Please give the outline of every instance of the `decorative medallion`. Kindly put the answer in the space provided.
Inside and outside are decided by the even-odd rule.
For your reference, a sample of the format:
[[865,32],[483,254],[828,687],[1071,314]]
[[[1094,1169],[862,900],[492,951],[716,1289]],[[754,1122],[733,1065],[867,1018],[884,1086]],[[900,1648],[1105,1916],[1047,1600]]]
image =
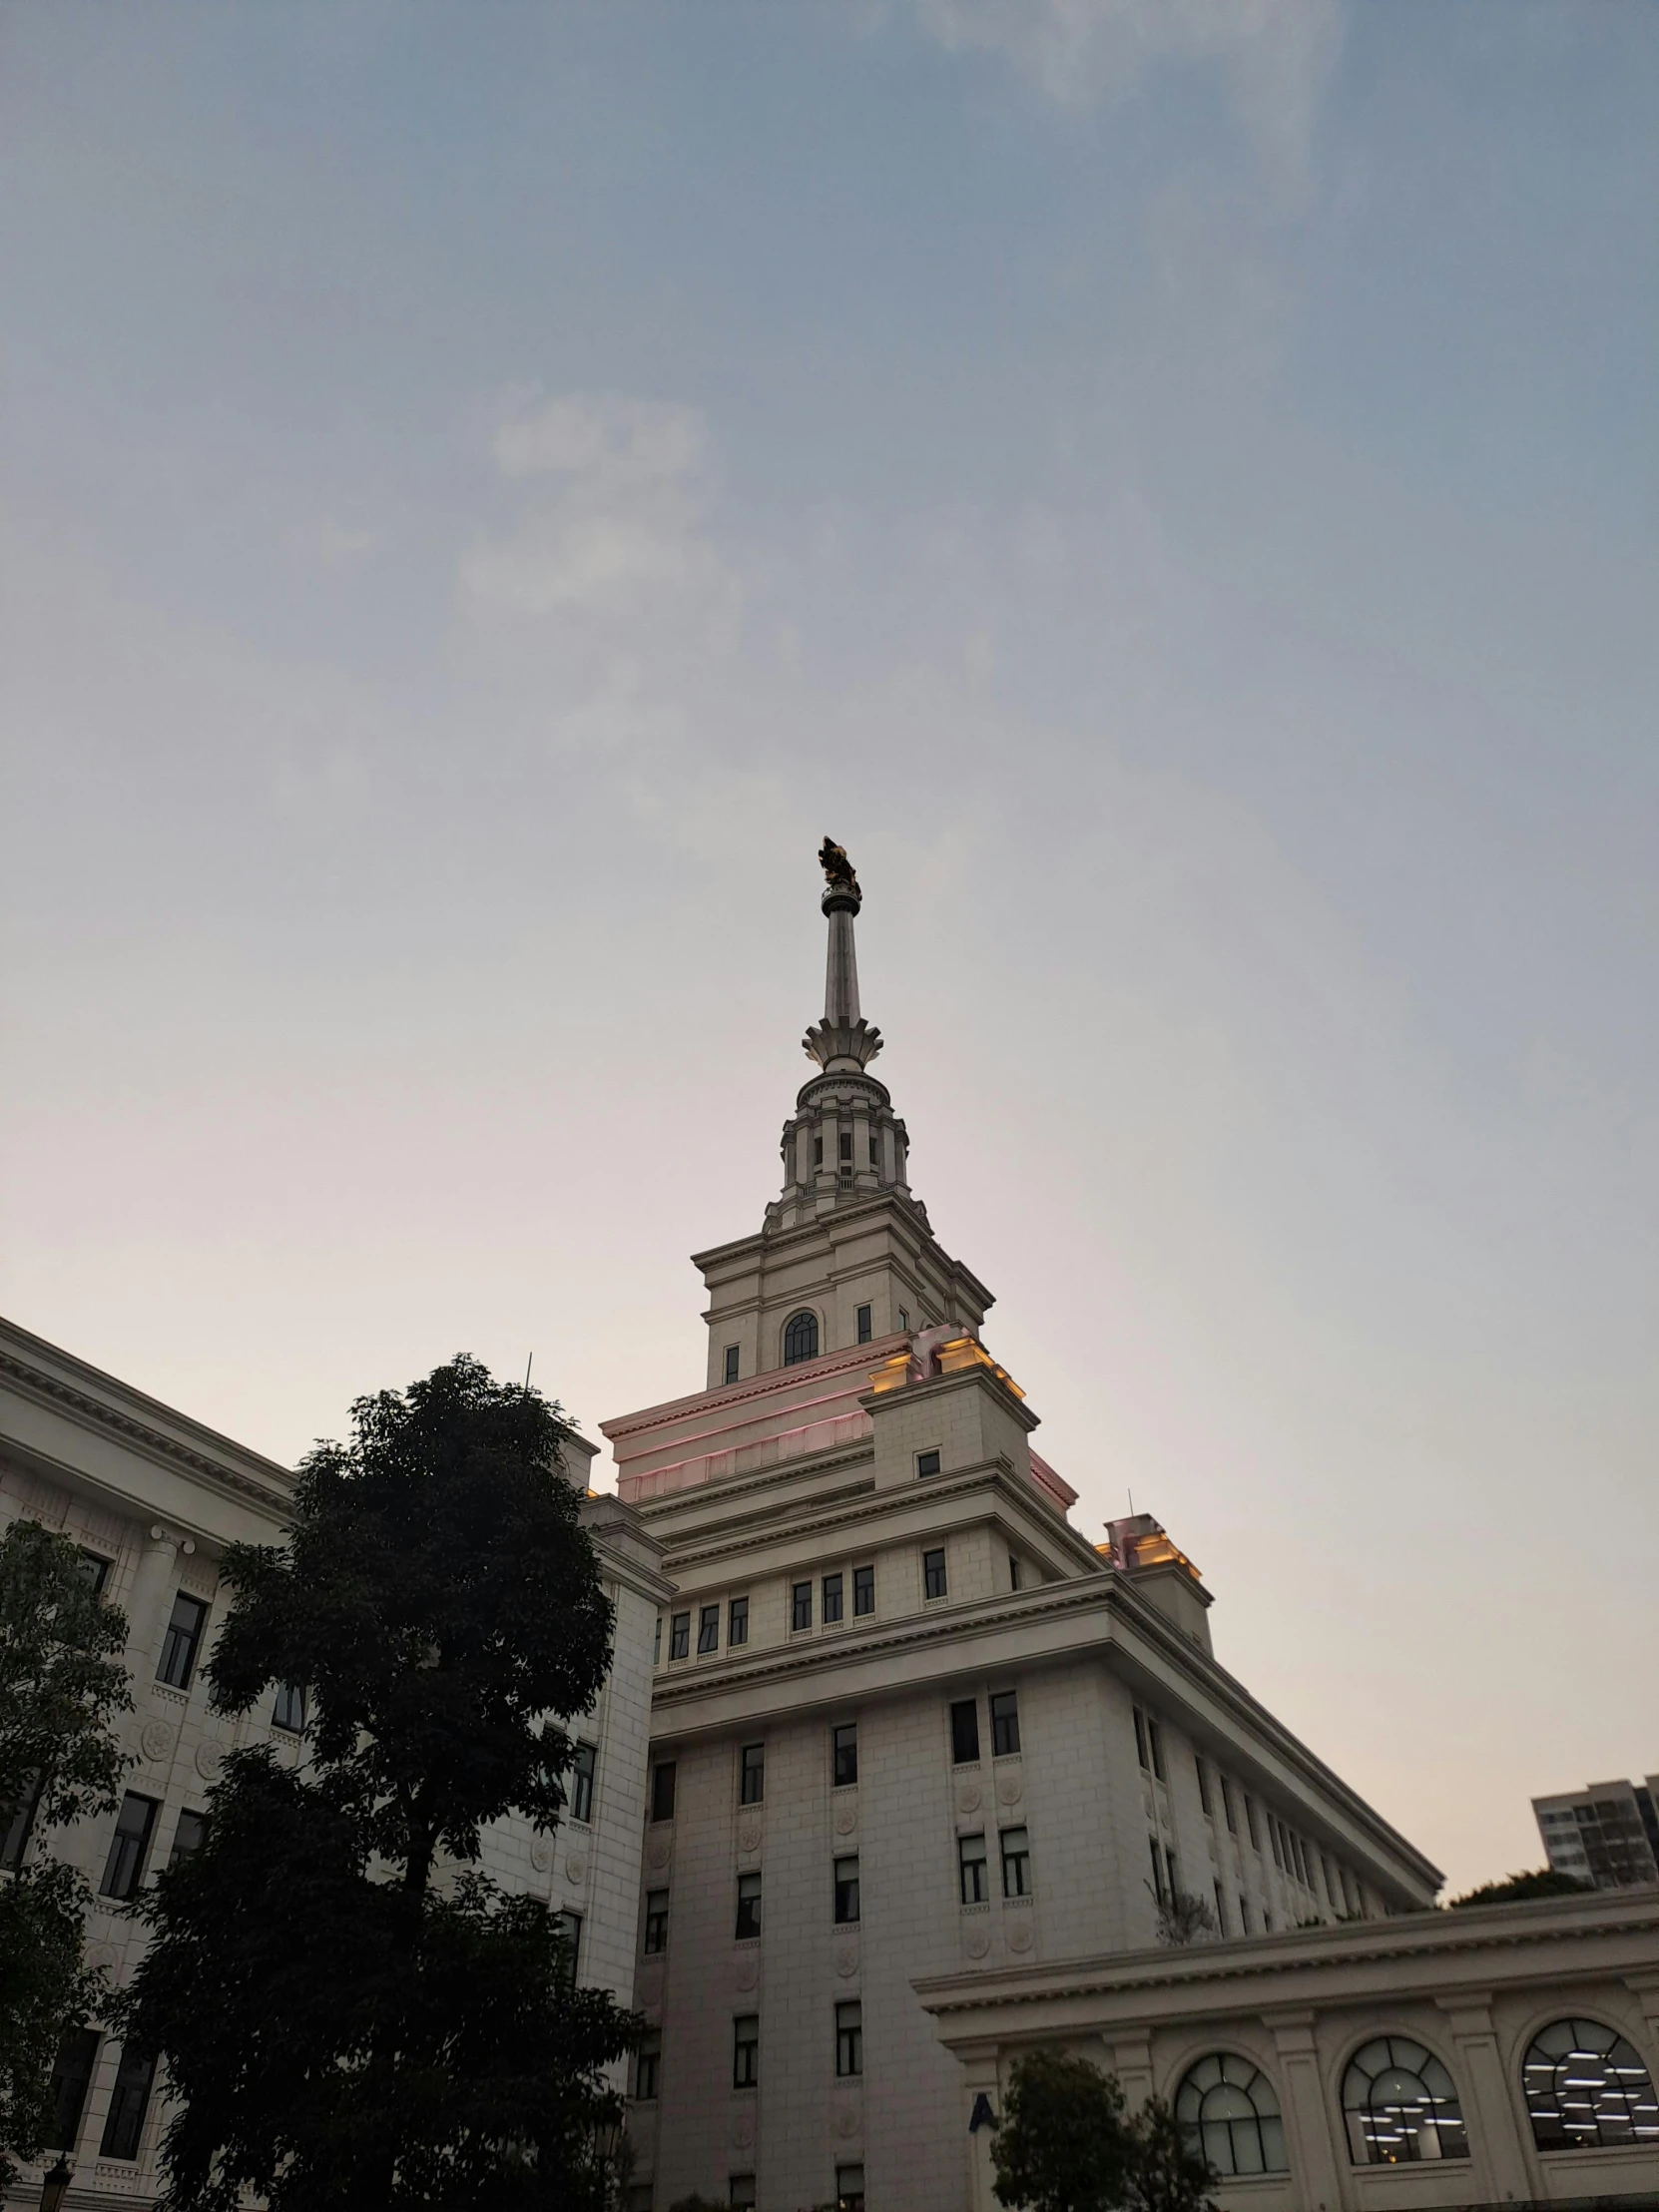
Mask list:
[[671,1854],[670,1842],[665,1838],[655,1838],[649,1845],[647,1854],[648,1864],[653,1870],[660,1871],[668,1867]]
[[1025,1952],[1033,1946],[1034,1933],[1029,1919],[1022,1917],[1013,1921],[1006,1931],[1006,1941],[1010,1951]]
[[142,1755],[148,1761],[160,1761],[168,1756],[174,1745],[174,1732],[171,1726],[161,1721],[152,1721],[143,1728],[140,1740]]
[[856,1826],[857,1816],[856,1804],[850,1802],[844,1802],[836,1805],[833,1817],[834,1830],[838,1835],[845,1836],[850,1835]]
[[1018,1802],[1023,1793],[1023,1776],[1018,1771],[1002,1774],[998,1779],[996,1789],[997,1799],[1005,1806],[1011,1806]]
[[976,1923],[967,1930],[964,1938],[964,1947],[968,1955],[973,1958],[982,1958],[987,1954],[990,1944],[989,1930],[981,1923]]
[[752,1953],[740,1960],[735,1970],[734,1979],[736,1987],[741,1991],[746,1992],[753,1990],[758,1983],[758,1962]]
[[553,1843],[546,1834],[539,1833],[533,1836],[529,1848],[529,1858],[531,1867],[536,1873],[545,1875],[551,1867],[553,1858]]
[[979,1785],[974,1782],[966,1782],[959,1787],[956,1801],[958,1810],[964,1814],[971,1814],[979,1808],[982,1794]]
[[834,1953],[834,1964],[837,1975],[843,1978],[851,1977],[857,1972],[859,1961],[859,1947],[856,1939],[844,1938],[837,1943]]
[[761,1825],[758,1819],[750,1818],[739,1823],[737,1839],[740,1850],[747,1853],[758,1852],[761,1844]]
[[860,2115],[856,2106],[848,2102],[839,2104],[835,2112],[834,2121],[835,2133],[844,2140],[854,2138],[860,2131]]
[[194,1762],[198,1773],[204,1780],[211,1783],[217,1780],[222,1770],[226,1755],[225,1747],[220,1742],[205,1738],[197,1749]]
[[104,1943],[89,1947],[86,1956],[86,1964],[94,1970],[113,1975],[117,1964],[118,1954],[115,1945]]
[[580,1885],[585,1879],[587,1871],[587,1857],[584,1851],[574,1851],[567,1856],[565,1867],[566,1880],[573,1885]]
[[732,2133],[735,2145],[741,2149],[747,2149],[753,2144],[755,2137],[755,2122],[752,2114],[746,2111],[740,2114],[734,2121]]

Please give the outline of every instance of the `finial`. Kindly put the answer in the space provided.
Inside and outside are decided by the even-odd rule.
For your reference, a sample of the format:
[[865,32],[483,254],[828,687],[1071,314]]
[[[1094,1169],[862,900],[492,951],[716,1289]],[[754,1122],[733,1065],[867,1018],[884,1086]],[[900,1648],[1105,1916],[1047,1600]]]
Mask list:
[[826,834],[818,856],[825,873],[829,890],[848,890],[856,897],[861,897],[854,870],[843,847]]
[[881,1048],[879,1031],[860,1017],[852,919],[861,907],[861,894],[845,849],[827,835],[818,855],[828,882],[821,901],[830,925],[824,1019],[803,1038],[805,1051],[827,1071],[862,1069]]

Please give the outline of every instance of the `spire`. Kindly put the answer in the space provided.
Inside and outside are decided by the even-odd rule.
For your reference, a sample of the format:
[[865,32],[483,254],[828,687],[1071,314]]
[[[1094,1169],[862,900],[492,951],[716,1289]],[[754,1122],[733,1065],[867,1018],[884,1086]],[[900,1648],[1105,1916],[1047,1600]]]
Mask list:
[[829,924],[825,1011],[822,1022],[806,1032],[804,1048],[826,1073],[861,1071],[882,1048],[879,1030],[860,1017],[853,923],[862,901],[854,871],[843,848],[826,836],[818,857],[828,879],[821,903]]

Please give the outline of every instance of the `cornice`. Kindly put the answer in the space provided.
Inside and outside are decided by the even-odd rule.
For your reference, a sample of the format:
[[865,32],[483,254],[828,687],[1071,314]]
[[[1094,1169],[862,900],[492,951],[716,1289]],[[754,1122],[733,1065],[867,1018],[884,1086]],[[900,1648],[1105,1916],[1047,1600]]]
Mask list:
[[625,1415],[611,1417],[598,1423],[599,1431],[613,1442],[628,1438],[701,1408],[711,1413],[769,1397],[786,1387],[873,1366],[869,1356],[882,1346],[896,1346],[907,1341],[902,1332],[884,1338],[758,1375],[742,1382],[699,1391]]

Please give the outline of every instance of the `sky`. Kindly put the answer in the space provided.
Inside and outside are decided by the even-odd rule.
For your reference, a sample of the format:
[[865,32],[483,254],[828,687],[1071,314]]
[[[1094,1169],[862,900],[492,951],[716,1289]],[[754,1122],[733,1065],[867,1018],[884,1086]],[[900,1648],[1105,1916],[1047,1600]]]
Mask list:
[[862,995],[935,1231],[997,1293],[984,1340],[1027,1391],[1089,1535],[1134,1497],[1203,1568],[1222,1662],[1445,1870],[1452,1891],[1541,1861],[1529,1797],[1655,1768],[1659,883],[1658,13],[1644,0],[808,0],[597,5],[10,0],[0,16],[0,1310],[26,1328],[281,1460],[345,1428],[350,1399],[465,1351],[556,1392],[583,1425],[702,1386],[702,1286],[686,1255],[759,1227],[823,985],[817,842],[831,833],[859,868]]

